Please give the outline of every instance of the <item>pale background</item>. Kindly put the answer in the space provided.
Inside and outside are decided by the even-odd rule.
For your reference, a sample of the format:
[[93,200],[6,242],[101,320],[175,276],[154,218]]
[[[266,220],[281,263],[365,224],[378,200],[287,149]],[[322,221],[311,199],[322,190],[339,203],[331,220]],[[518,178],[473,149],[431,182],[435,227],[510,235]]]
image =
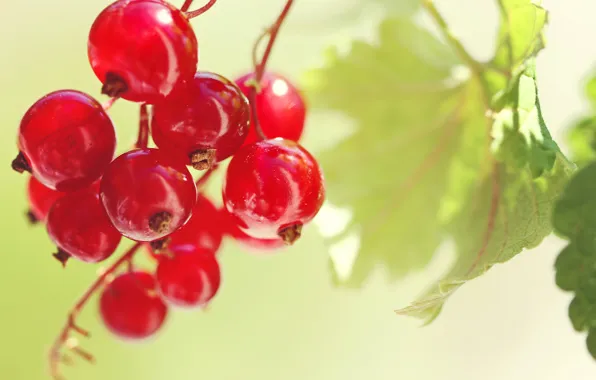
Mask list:
[[[440,317],[429,327],[419,329],[416,321],[394,315],[393,309],[406,305],[426,284],[442,272],[451,259],[448,252],[437,257],[426,272],[413,275],[391,287],[378,275],[361,291],[342,291],[331,288],[324,245],[313,226],[302,242],[283,255],[265,257],[243,254],[230,244],[221,255],[225,278],[223,288],[208,313],[174,313],[163,333],[153,341],[132,345],[114,341],[96,321],[96,305],[92,302],[82,321],[95,333],[87,345],[100,359],[96,366],[81,364],[68,372],[69,379],[222,380],[573,380],[594,379],[596,364],[585,350],[584,337],[573,332],[566,313],[570,295],[559,291],[554,284],[553,262],[563,243],[554,238],[460,289],[449,301]],[[3,217],[0,221],[2,244],[0,268],[0,380],[45,380],[45,351],[60,327],[68,307],[92,279],[95,268],[74,263],[64,272],[49,257],[52,248],[42,228],[28,228],[23,217],[25,178],[9,171],[8,164],[15,154],[15,132],[21,115],[37,97],[56,89],[70,87],[98,94],[98,84],[86,61],[86,37],[93,18],[109,2],[102,0],[2,1],[0,16],[0,123],[0,183]],[[546,121],[560,141],[570,120],[588,107],[581,94],[580,83],[596,61],[596,44],[592,43],[596,3],[591,0],[544,0],[545,6],[551,10],[551,26],[548,33],[549,46],[539,59],[539,82]],[[352,21],[339,17],[348,7],[372,3],[364,0],[298,0],[296,9],[276,46],[272,66],[296,78],[304,68],[320,63],[321,50],[328,44],[344,45],[354,36],[371,38],[379,10],[370,4]],[[201,46],[201,67],[233,76],[248,68],[252,40],[280,9],[283,0],[221,0],[211,12],[194,21]],[[490,54],[497,20],[492,0],[437,0],[439,7],[474,55],[486,59]],[[119,103],[113,111],[123,146],[133,140],[136,110]],[[305,144],[313,149],[318,146],[316,118],[312,118]]]

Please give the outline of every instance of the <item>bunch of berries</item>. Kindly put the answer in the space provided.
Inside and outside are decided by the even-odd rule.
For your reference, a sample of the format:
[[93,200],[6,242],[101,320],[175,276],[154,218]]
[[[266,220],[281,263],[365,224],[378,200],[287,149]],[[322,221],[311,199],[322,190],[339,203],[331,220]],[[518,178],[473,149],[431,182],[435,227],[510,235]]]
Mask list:
[[[214,0],[196,11],[188,11],[190,0],[179,9],[162,0],[118,0],[103,10],[92,25],[88,42],[88,55],[93,71],[102,83],[102,93],[111,98],[103,105],[89,95],[75,90],[60,90],[46,95],[32,105],[22,119],[18,135],[19,154],[12,164],[14,170],[31,172],[28,190],[31,220],[45,223],[49,237],[59,247],[54,256],[64,264],[70,258],[90,263],[102,262],[114,254],[123,236],[137,243],[102,274],[74,307],[51,352],[52,372],[58,377],[58,363],[68,358],[64,346],[90,361],[92,356],[77,345],[71,333],[88,334],[76,324],[76,317],[93,292],[101,290],[100,314],[107,328],[117,336],[128,339],[141,339],[152,335],[161,327],[167,316],[168,305],[203,308],[217,294],[221,277],[216,254],[225,235],[253,248],[269,249],[291,244],[300,237],[302,227],[314,218],[324,202],[324,183],[321,169],[313,156],[297,143],[302,134],[305,118],[305,105],[297,89],[281,76],[264,70],[278,31],[292,4],[290,0],[272,27],[267,30],[268,43],[260,61],[255,60],[255,71],[231,81],[213,72],[197,71],[198,55],[197,39],[189,20],[205,12],[214,4]],[[118,98],[140,104],[139,130],[136,147],[115,158],[116,138],[114,126],[106,111]],[[230,158],[222,190],[223,207],[219,208],[200,191],[215,169]],[[142,246],[157,261],[153,272],[137,270],[133,264],[134,255]],[[189,169],[204,172],[196,182]],[[156,147],[148,147],[150,136]]]

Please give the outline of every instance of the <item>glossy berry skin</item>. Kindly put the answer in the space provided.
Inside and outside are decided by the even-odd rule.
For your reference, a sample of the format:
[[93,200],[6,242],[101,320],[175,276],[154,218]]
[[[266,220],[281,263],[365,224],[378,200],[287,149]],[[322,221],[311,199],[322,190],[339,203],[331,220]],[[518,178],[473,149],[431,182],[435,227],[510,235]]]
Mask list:
[[103,261],[112,255],[118,246],[122,236],[111,224],[100,202],[98,193],[93,188],[66,194],[55,202],[48,215],[46,228],[49,236],[58,247],[81,261],[93,263]]
[[32,169],[33,175],[45,186],[60,191],[75,191],[86,187],[99,178],[113,157],[116,145],[115,130],[109,117],[100,104],[90,96],[81,92],[72,90],[61,90],[46,95],[29,108],[21,121],[18,138],[18,145]]
[[164,102],[157,104],[153,107],[152,130],[152,137],[158,147],[173,155],[179,154],[182,160],[188,165],[192,164],[191,155],[198,150],[215,149],[215,161],[221,161],[229,157],[237,151],[243,143],[247,135],[250,121],[250,107],[247,99],[233,82],[217,74],[208,72],[197,72],[193,80],[183,86]]
[[213,252],[189,244],[182,246],[168,247],[166,254],[160,255],[159,263],[156,270],[156,275],[159,292],[168,303],[180,307],[201,307],[206,305],[216,294],[220,286],[221,280],[220,268]]
[[[256,107],[260,126],[264,133],[269,138],[274,138],[279,137],[290,140],[298,141],[302,135],[305,123],[306,113],[306,106],[303,98],[299,91],[289,80],[278,74],[270,72],[265,72],[260,82],[261,90],[256,97]],[[246,82],[254,78],[254,74],[250,73],[236,79],[236,83],[248,98],[250,89]],[[245,141],[245,146],[258,140],[255,130],[251,123],[249,135]]]
[[110,283],[104,289],[99,302],[100,315],[104,324],[112,333],[121,338],[135,340],[146,338],[156,333],[163,324],[167,316],[167,307],[157,294],[155,278],[151,274],[143,272],[127,272],[118,276]]
[[28,196],[29,210],[38,221],[45,221],[48,213],[53,204],[65,194],[49,188],[42,184],[34,177],[30,175],[28,185]]
[[223,198],[225,207],[242,230],[249,235],[257,238],[275,239],[279,236],[291,243],[300,235],[293,237],[283,236],[283,232],[289,228],[300,227],[312,220],[322,206],[325,195],[323,175],[315,158],[297,143],[289,140],[279,139],[272,139],[258,142],[241,148],[233,157],[228,167],[223,188]]
[[263,251],[277,251],[287,246],[279,236],[273,239],[260,239],[251,236],[242,231],[232,216],[225,209],[221,211],[224,222],[223,228],[225,229],[227,235],[234,239],[235,242],[252,251],[263,253]]
[[186,167],[160,150],[147,148],[130,151],[118,157],[110,164],[101,180],[100,191],[101,200],[112,223],[123,235],[133,240],[146,242],[156,240],[168,235],[180,228],[189,218],[197,197],[195,184],[191,175]]
[[192,215],[188,222],[178,230],[170,235],[169,248],[174,249],[178,246],[183,246],[188,245],[195,246],[215,254],[221,245],[224,233],[224,227],[222,224],[222,216],[220,210],[216,208],[208,198],[201,194],[199,194],[195,205],[192,211]]
[[183,12],[163,0],[119,0],[110,5],[100,13],[93,24],[88,38],[88,56],[94,72],[104,85],[102,92],[111,96],[119,96],[131,101],[153,103],[167,96],[180,81],[191,79],[195,73],[198,60],[198,50],[197,39],[189,22]]

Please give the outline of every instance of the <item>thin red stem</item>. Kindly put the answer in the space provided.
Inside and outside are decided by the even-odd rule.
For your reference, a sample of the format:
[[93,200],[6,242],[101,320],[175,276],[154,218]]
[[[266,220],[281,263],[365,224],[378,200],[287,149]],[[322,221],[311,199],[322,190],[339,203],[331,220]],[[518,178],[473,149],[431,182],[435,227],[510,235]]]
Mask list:
[[147,148],[148,144],[149,134],[149,119],[148,108],[147,104],[143,104],[140,106],[139,127],[138,136],[137,141],[135,145],[138,148],[143,149]]
[[[62,379],[60,372],[60,365],[64,357],[61,352],[70,337],[70,332],[76,332],[86,337],[89,337],[89,332],[79,327],[76,323],[76,318],[90,299],[103,285],[108,277],[112,274],[122,265],[132,259],[132,258],[142,244],[137,242],[115,262],[99,277],[95,281],[79,299],[71,309],[68,315],[66,322],[51,348],[49,356],[50,372],[54,379]],[[85,356],[86,359],[92,361],[93,357],[76,346],[69,348],[75,353],[81,356]]]
[[[186,18],[191,19],[201,15],[209,10],[214,6],[217,1],[218,0],[209,0],[207,4],[206,4],[200,8],[193,11],[187,12],[184,10],[182,11],[186,12]],[[191,2],[192,4],[192,0],[186,0],[186,3],[182,6],[184,7],[185,6],[187,2],[189,7]]]
[[270,57],[274,44],[278,36],[279,31],[289,13],[290,10],[295,0],[287,0],[285,5],[274,24],[269,28],[269,39],[265,51],[259,64],[256,68],[255,75],[255,79],[259,84],[265,71],[266,66]]
[[106,111],[108,111],[118,99],[117,97],[112,97],[110,98],[102,104],[102,108]]
[[192,5],[193,1],[194,0],[185,0],[184,4],[181,6],[180,10],[183,12],[187,12],[191,5]]
[[[252,83],[248,98],[251,106],[255,131],[261,140],[267,139],[267,137],[264,133],[259,122],[257,112],[257,94],[260,89],[260,83],[265,72],[266,66],[270,57],[275,42],[278,36],[279,31],[289,13],[294,1],[295,0],[287,0],[285,5],[275,22],[262,34],[258,38],[253,48],[254,79],[254,83]],[[268,36],[269,36],[267,45],[260,61],[257,58],[257,51],[260,44]]]

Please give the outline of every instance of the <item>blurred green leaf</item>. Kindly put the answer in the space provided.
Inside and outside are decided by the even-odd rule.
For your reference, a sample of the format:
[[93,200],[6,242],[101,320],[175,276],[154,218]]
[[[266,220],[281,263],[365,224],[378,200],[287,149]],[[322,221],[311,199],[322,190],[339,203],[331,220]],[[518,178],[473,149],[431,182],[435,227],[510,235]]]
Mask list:
[[596,349],[594,333],[596,328],[596,196],[596,162],[592,162],[579,170],[571,180],[556,205],[553,215],[553,222],[556,233],[569,240],[569,244],[559,255],[555,264],[557,285],[564,290],[575,292],[575,296],[569,307],[569,316],[574,327],[578,331],[590,331],[588,347],[592,355],[596,357]]
[[583,167],[596,159],[596,115],[592,116],[587,116],[576,122],[570,129],[567,136],[568,143],[571,153],[571,158],[578,167]]
[[492,62],[492,66],[510,72],[516,69],[529,57],[535,56],[545,45],[545,39],[543,34],[545,25],[548,21],[548,12],[541,6],[542,0],[497,0],[501,15],[501,26],[499,30],[497,44],[497,50]]
[[596,73],[591,77],[587,82],[585,86],[585,94],[590,103],[592,108],[586,114],[574,122],[568,133],[567,138],[573,161],[581,168],[596,159]]
[[[496,263],[506,261],[524,249],[536,246],[551,232],[550,214],[553,202],[566,182],[571,168],[551,137],[543,121],[536,84],[534,58],[542,44],[542,30],[534,31],[511,29],[505,24],[500,33],[500,43],[489,77],[476,68],[467,69],[447,46],[406,18],[390,18],[381,23],[378,43],[354,42],[349,53],[342,56],[335,50],[328,51],[326,67],[308,72],[305,78],[307,93],[312,106],[341,111],[356,121],[359,127],[355,133],[321,156],[326,175],[330,202],[352,210],[353,218],[343,234],[359,231],[361,237],[360,249],[347,279],[334,272],[332,277],[342,286],[360,286],[379,263],[387,270],[391,281],[426,265],[442,242],[453,240],[459,258],[448,275],[409,307],[398,312],[431,321],[439,312],[446,298],[461,285],[484,272]],[[537,19],[547,20],[542,8],[532,5],[533,14],[518,1],[501,1],[509,16],[520,18],[523,13],[534,26]],[[510,46],[512,60],[500,63],[504,43]]]

